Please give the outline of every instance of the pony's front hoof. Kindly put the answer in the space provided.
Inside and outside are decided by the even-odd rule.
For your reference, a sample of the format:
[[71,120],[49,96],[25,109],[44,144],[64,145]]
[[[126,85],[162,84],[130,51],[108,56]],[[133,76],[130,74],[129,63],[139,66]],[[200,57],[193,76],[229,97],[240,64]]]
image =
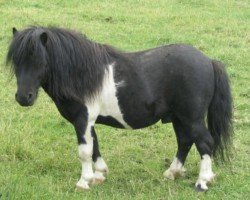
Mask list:
[[103,172],[97,171],[95,171],[94,176],[94,180],[93,178],[92,184],[100,184],[104,182],[106,178],[104,177]]
[[90,189],[89,185],[87,181],[83,179],[81,179],[77,182],[76,187],[77,189],[82,190],[90,190]]

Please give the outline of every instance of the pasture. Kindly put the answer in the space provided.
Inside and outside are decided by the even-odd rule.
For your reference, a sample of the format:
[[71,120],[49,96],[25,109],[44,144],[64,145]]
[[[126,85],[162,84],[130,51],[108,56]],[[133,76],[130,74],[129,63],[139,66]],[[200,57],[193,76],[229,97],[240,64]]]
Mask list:
[[[163,0],[156,1],[150,0],[105,1],[67,0],[48,1],[44,0],[34,1],[0,0],[0,173],[0,199],[129,199],[248,199],[250,192],[250,164],[249,160],[250,148],[250,114],[249,110],[250,94],[250,59],[249,55],[250,51],[250,3],[246,1],[233,1]],[[5,58],[8,46],[12,36],[12,26],[21,29],[29,25],[51,25],[75,29],[84,33],[93,40],[102,43],[106,43],[127,51],[136,51],[172,43],[186,43],[194,46],[202,51],[211,58],[218,59],[226,65],[231,81],[232,92],[234,100],[234,138],[233,155],[231,164],[212,166],[217,176],[214,182],[206,193],[197,193],[194,189],[194,184],[198,176],[200,158],[196,148],[192,148],[185,165],[187,176],[173,181],[164,179],[162,174],[170,164],[176,152],[176,139],[171,124],[163,125],[160,122],[148,128],[134,131],[130,130],[122,130],[100,125],[96,126],[101,152],[109,167],[110,172],[104,184],[93,186],[90,191],[79,191],[75,189],[75,185],[80,175],[80,164],[78,157],[75,132],[71,124],[62,118],[51,99],[41,90],[36,104],[29,108],[22,108],[15,102],[14,95],[16,91],[15,78],[11,78],[9,68],[5,66]]]

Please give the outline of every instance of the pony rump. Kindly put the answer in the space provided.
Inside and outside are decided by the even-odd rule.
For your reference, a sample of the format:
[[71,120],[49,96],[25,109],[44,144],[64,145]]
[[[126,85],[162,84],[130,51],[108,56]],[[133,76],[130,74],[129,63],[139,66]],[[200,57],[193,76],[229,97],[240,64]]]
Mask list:
[[[17,32],[14,36],[7,55],[7,63],[12,61],[14,67],[24,63],[34,56],[41,63],[31,63],[37,66],[43,65],[48,73],[45,73],[46,85],[41,85],[46,88],[48,92],[57,98],[61,98],[66,97],[81,100],[91,100],[100,91],[102,84],[105,70],[108,70],[107,66],[111,59],[109,56],[108,51],[114,51],[111,47],[93,42],[80,33],[65,29],[52,27],[47,28],[43,27],[30,27],[22,31]],[[41,41],[41,34],[46,34],[48,40],[44,41]]]

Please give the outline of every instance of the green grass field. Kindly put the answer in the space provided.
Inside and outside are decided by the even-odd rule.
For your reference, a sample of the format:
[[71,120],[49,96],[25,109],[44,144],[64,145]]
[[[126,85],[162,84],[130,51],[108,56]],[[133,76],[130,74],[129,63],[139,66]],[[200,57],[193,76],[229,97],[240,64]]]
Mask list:
[[[214,0],[143,0],[113,0],[98,1],[76,0],[69,1],[65,0],[46,1],[24,0],[0,0],[0,172],[0,199],[99,199],[207,199],[250,199],[250,110],[250,17],[250,2],[246,0],[224,0],[220,1]],[[54,104],[41,89],[36,105],[30,108],[22,108],[15,102],[14,97],[16,86],[15,79],[10,79],[9,68],[5,66],[5,58],[8,46],[12,36],[12,26],[21,29],[29,25],[52,25],[79,30],[95,41],[110,44],[127,51],[135,51],[171,43],[185,43],[193,45],[212,58],[218,59],[225,63],[230,76],[234,100],[234,154],[231,165],[219,166],[214,166],[214,171],[217,176],[215,181],[206,193],[197,193],[194,189],[194,184],[198,176],[199,164],[199,154],[193,147],[186,162],[187,176],[174,181],[164,180],[162,174],[176,153],[176,144],[175,137],[171,124],[165,125],[157,124],[148,128],[134,131],[117,129],[99,125],[96,128],[103,156],[109,166],[110,172],[108,178],[104,184],[95,186],[88,192],[77,191],[74,186],[80,175],[80,167],[74,130],[72,126],[60,116]]]

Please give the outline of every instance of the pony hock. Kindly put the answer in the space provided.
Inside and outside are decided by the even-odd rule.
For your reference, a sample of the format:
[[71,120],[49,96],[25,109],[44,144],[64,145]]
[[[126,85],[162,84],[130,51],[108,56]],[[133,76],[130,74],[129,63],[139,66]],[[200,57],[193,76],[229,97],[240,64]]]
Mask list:
[[23,106],[29,106],[33,105],[40,87],[52,98],[62,116],[68,120],[75,127],[82,170],[81,177],[77,184],[78,188],[89,189],[90,184],[97,183],[104,181],[108,168],[100,153],[97,136],[94,126],[98,123],[120,128],[131,128],[136,129],[149,126],[160,120],[164,123],[172,122],[178,145],[176,156],[169,168],[165,171],[164,176],[173,180],[179,175],[183,175],[184,171],[183,166],[191,146],[195,144],[201,158],[200,170],[198,179],[195,185],[198,191],[203,191],[208,189],[207,185],[214,177],[212,166],[211,156],[224,159],[227,150],[230,146],[231,133],[232,101],[228,79],[222,63],[212,60],[193,47],[186,45],[167,45],[139,52],[125,53],[115,49],[111,46],[99,44],[91,41],[81,34],[74,31],[52,27],[30,27],[19,32],[13,27],[13,38],[7,56],[7,62],[12,62],[12,68],[17,80],[17,87],[16,100]]

